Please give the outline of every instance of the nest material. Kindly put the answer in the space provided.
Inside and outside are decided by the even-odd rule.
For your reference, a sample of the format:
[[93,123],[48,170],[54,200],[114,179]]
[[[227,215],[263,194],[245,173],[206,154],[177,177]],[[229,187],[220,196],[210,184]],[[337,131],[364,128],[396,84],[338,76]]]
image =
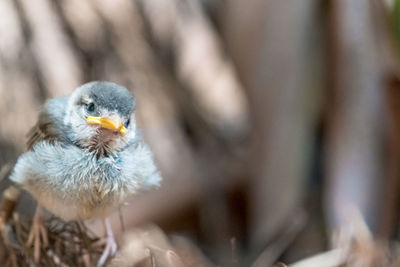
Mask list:
[[[9,267],[39,266],[54,267],[88,267],[95,266],[105,248],[105,240],[97,236],[82,222],[65,222],[53,216],[44,220],[44,227],[47,232],[47,241],[40,244],[40,257],[35,257],[35,247],[27,245],[32,225],[32,221],[22,219],[15,210],[20,193],[19,189],[11,186],[4,191],[0,213],[0,231],[2,235],[0,241],[0,266]],[[109,258],[105,265],[120,267],[126,266],[143,267],[184,267],[215,266],[202,254],[198,248],[187,239],[182,237],[168,237],[158,226],[148,225],[148,226],[128,231],[122,241],[122,245],[114,258]]]
[[[10,186],[3,194],[2,205],[0,209],[0,228],[1,232],[0,247],[0,266],[9,267],[39,266],[54,267],[90,267],[96,265],[105,247],[105,243],[103,239],[97,236],[82,222],[65,222],[55,217],[51,217],[45,220],[44,225],[47,231],[48,242],[46,246],[40,246],[40,258],[35,262],[34,246],[28,246],[27,242],[31,226],[31,222],[20,219],[19,214],[15,212],[15,207],[18,200],[19,191]],[[148,225],[148,226],[128,231],[124,236],[121,247],[114,258],[107,259],[106,265],[116,267],[211,267],[217,266],[208,259],[194,243],[181,236],[169,236],[156,226]],[[343,231],[337,239],[336,249],[295,263],[289,266],[304,266],[308,267],[321,266],[321,262],[335,266],[367,267],[374,266],[399,266],[400,258],[399,245],[388,246],[374,239],[367,226],[358,212],[353,212],[354,216],[350,216],[349,221],[351,231]],[[250,266],[267,266],[257,261]],[[266,250],[276,250],[275,245]],[[232,263],[238,262],[232,258]],[[277,266],[287,266],[281,264]]]
[[57,267],[62,266],[87,267],[94,266],[97,262],[104,248],[104,242],[87,228],[83,222],[65,222],[55,217],[50,217],[44,221],[44,226],[47,231],[47,244],[41,244],[40,249],[40,255],[36,263],[34,259],[34,247],[27,245],[28,238],[32,223],[29,221],[21,220],[19,214],[14,211],[19,198],[20,190],[12,186],[4,190],[0,212],[0,228],[2,236],[0,244],[0,266],[10,267],[36,266]]
[[27,246],[27,241],[31,225],[20,220],[18,215],[14,214],[13,219],[9,221],[3,228],[3,234],[2,245],[7,252],[1,260],[1,266],[36,266],[57,267],[61,266],[63,267],[70,266],[85,267],[94,266],[97,262],[104,248],[104,242],[90,231],[83,223],[77,222],[64,222],[55,217],[46,220],[45,225],[48,237],[48,246],[40,245],[40,253],[39,262],[35,263],[34,258],[34,250],[33,246]]

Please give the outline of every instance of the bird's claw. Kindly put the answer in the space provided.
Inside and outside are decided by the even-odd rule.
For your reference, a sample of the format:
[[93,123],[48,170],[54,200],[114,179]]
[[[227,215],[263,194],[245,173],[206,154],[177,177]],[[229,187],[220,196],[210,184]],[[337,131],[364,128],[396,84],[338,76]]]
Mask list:
[[115,255],[117,251],[117,246],[111,227],[109,220],[110,219],[106,219],[105,221],[105,225],[107,234],[106,241],[106,245],[104,250],[97,264],[97,267],[105,266],[104,265],[109,257]]
[[38,207],[34,216],[29,235],[26,244],[29,247],[33,246],[34,252],[33,254],[35,263],[38,263],[40,258],[40,254],[41,246],[46,247],[48,246],[48,242],[47,231],[44,225],[44,223],[40,208],[41,207]]

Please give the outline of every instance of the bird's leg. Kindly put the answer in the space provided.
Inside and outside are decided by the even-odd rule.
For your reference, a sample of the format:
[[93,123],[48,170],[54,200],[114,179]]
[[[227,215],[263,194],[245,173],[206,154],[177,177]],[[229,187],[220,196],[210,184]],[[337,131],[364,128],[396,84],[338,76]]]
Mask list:
[[40,257],[40,250],[43,243],[43,247],[47,247],[48,246],[48,242],[47,231],[44,225],[44,221],[42,213],[42,208],[39,204],[36,209],[35,215],[34,215],[30,231],[27,242],[27,246],[29,247],[33,245],[34,251],[34,262],[38,264]]
[[108,257],[115,254],[117,249],[117,245],[115,241],[109,218],[105,218],[107,219],[104,219],[104,223],[106,231],[107,238],[106,241],[106,246],[97,264],[97,267],[99,267],[103,266],[106,261]]

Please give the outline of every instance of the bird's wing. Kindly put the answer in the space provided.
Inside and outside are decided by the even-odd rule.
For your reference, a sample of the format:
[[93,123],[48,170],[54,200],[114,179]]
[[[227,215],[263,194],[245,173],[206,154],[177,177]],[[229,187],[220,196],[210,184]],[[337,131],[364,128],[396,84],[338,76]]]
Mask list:
[[67,138],[66,137],[63,127],[64,123],[64,119],[68,98],[56,98],[47,101],[39,114],[39,118],[36,124],[30,130],[27,135],[27,149],[32,150],[35,144],[41,141],[46,140],[52,142],[60,140]]

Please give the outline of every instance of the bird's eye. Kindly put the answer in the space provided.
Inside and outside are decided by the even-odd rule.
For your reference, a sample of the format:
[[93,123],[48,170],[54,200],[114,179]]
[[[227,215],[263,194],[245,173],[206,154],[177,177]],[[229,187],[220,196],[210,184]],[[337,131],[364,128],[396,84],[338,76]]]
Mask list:
[[125,126],[128,127],[130,123],[130,118],[126,121]]
[[94,111],[95,110],[95,106],[94,103],[88,103],[90,104],[86,104],[85,109],[86,107],[86,111],[90,113]]

